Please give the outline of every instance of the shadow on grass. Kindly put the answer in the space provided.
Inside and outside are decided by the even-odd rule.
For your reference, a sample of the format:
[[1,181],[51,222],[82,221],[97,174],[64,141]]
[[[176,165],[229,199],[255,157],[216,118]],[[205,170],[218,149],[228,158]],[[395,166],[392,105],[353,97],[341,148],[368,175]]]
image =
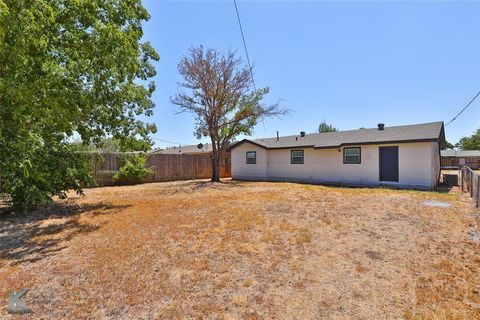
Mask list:
[[166,182],[167,187],[161,191],[162,195],[172,195],[176,194],[183,193],[191,194],[197,192],[201,192],[207,189],[220,190],[227,190],[231,191],[232,188],[241,188],[245,187],[247,182],[241,181],[237,181],[228,179],[222,180],[218,182],[213,182],[209,180],[204,179],[200,180],[181,180],[174,182]]
[[89,233],[96,230],[102,226],[99,224],[91,224],[80,221],[81,214],[97,215],[117,213],[130,206],[125,205],[121,206],[102,203],[79,205],[54,203],[43,207],[37,210],[24,214],[0,216],[0,267],[5,263],[12,265],[37,261],[54,254],[66,248],[66,242],[72,239],[77,235]]
[[438,184],[436,188],[435,189],[436,192],[443,193],[449,193],[455,188],[457,187],[449,185],[443,184]]

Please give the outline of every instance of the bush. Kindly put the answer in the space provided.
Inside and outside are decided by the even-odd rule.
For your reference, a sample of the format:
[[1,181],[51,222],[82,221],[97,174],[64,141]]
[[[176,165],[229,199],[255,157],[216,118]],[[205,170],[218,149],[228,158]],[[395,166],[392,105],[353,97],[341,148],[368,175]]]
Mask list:
[[153,174],[153,170],[149,167],[146,166],[146,160],[145,155],[137,154],[132,157],[124,156],[122,160],[122,164],[119,170],[113,177],[115,181],[126,184],[132,184],[139,183],[149,175]]
[[18,137],[17,140],[8,144],[0,139],[0,148],[5,151],[0,158],[0,193],[7,195],[8,203],[14,212],[23,212],[40,204],[51,202],[53,195],[62,198],[66,198],[68,190],[74,189],[77,193],[82,194],[82,188],[94,184],[91,174],[91,168],[86,156],[77,146],[61,141],[45,141],[33,135],[26,137]]

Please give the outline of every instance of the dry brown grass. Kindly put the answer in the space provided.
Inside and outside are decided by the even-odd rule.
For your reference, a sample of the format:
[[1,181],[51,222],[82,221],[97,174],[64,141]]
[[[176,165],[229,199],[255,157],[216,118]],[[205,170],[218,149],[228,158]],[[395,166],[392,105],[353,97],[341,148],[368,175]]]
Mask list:
[[[360,188],[352,189],[285,183],[257,183],[189,181],[122,187],[111,187],[86,190],[86,197],[75,197],[62,204],[50,206],[28,216],[12,217],[0,220],[0,297],[6,297],[9,290],[25,287],[31,289],[24,300],[35,311],[34,315],[17,317],[28,319],[198,319],[475,319],[480,318],[479,244],[472,242],[468,233],[477,222],[471,200],[456,193],[446,194],[426,192]],[[445,201],[452,205],[447,208],[425,206],[425,200]],[[8,317],[6,303],[0,303],[0,317]]]

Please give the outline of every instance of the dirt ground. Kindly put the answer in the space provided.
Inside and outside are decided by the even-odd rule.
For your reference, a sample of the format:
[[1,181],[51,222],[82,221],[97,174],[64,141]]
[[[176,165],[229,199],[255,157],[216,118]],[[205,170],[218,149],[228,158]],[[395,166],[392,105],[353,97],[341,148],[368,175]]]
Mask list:
[[[480,246],[477,233],[480,217],[469,198],[455,191],[445,193],[359,188],[341,188],[285,183],[268,183],[189,181],[87,189],[85,197],[76,197],[48,206],[28,215],[0,218],[0,318],[27,319],[480,319]],[[6,311],[8,291],[21,289],[30,289],[23,299],[35,313],[29,315],[11,316]]]

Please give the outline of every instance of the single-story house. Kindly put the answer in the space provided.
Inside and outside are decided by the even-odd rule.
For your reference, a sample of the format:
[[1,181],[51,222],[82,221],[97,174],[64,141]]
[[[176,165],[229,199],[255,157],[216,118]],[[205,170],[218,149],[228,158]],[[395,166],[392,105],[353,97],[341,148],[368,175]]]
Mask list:
[[441,163],[442,167],[456,167],[467,166],[474,170],[480,169],[480,150],[454,150],[451,149],[447,150],[441,150]]
[[367,186],[390,185],[407,188],[432,189],[436,187],[440,176],[440,150],[446,147],[443,122],[428,123],[390,127],[379,124],[377,128],[322,133],[306,134],[302,132],[298,135],[250,140],[246,139],[233,143],[229,148],[231,152],[232,178],[242,180],[291,181],[317,183],[326,183]]
[[204,143],[200,143],[196,145],[182,145],[170,147],[168,147],[164,149],[156,150],[155,150],[150,153],[161,154],[208,154],[212,152],[211,147],[212,146],[207,143],[203,144]]

